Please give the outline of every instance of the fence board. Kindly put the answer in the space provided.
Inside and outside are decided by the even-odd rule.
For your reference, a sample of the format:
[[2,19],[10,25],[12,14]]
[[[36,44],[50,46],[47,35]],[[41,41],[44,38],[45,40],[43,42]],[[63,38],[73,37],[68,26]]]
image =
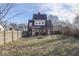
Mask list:
[[[5,31],[5,33],[4,33],[4,31],[0,31],[0,45],[4,44],[5,43],[11,42],[18,39],[21,38],[21,31],[13,31],[13,34],[12,34],[12,31]],[[12,36],[14,36],[12,37]],[[5,35],[4,35],[5,34]],[[5,40],[4,40],[5,39]],[[5,42],[4,42],[5,41]]]
[[4,31],[0,31],[0,45],[4,44]]
[[12,31],[6,31],[6,43],[11,42],[12,42]]

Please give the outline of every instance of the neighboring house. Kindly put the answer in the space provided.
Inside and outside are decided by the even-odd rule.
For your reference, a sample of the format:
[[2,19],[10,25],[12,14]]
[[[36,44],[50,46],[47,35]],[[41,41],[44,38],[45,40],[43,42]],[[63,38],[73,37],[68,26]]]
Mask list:
[[28,31],[32,32],[32,35],[37,35],[44,34],[42,35],[46,34],[50,34],[51,32],[52,25],[51,20],[47,20],[47,14],[41,14],[40,12],[37,14],[33,14],[33,16],[32,20],[29,20],[28,23]]
[[9,30],[13,30],[17,31],[17,24],[15,23],[10,23],[9,28],[11,29]]
[[27,25],[25,24],[19,24],[18,26],[18,30],[21,31],[27,31]]
[[4,29],[2,25],[0,25],[0,31],[3,31]]

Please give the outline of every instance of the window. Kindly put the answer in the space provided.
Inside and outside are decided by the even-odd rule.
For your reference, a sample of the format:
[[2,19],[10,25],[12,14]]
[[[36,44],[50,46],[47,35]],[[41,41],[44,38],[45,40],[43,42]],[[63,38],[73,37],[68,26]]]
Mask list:
[[44,24],[43,21],[42,24]]
[[40,25],[40,22],[39,23]]
[[36,23],[37,25],[37,22]]
[[30,28],[32,25],[32,23],[29,23]]

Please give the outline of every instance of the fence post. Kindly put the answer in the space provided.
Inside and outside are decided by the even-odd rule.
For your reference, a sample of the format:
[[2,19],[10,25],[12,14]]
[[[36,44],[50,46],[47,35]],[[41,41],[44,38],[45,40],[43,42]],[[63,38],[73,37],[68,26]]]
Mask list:
[[17,40],[18,38],[18,29],[17,31]]
[[12,32],[12,41],[13,43],[13,38],[14,34],[13,33],[13,29]]
[[6,44],[6,31],[4,29],[4,44]]

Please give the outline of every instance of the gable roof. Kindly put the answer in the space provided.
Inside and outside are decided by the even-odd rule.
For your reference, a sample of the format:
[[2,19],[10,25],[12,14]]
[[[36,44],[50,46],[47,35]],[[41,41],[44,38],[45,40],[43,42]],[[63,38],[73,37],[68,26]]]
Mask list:
[[28,22],[33,22],[33,20],[29,20]]
[[47,15],[45,14],[40,14],[40,12],[37,14],[33,14],[33,19],[41,19],[39,20],[43,19],[47,19]]

